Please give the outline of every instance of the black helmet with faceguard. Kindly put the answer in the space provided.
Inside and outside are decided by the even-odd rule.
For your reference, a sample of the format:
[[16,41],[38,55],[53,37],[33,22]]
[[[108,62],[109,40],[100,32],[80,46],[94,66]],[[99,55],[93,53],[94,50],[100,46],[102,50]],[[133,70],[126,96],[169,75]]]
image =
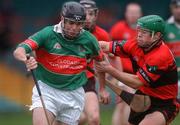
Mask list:
[[[71,2],[66,2],[62,7],[62,11],[61,13],[62,17],[63,17],[61,21],[62,33],[65,38],[69,40],[72,40],[78,37],[84,25],[86,17],[86,15],[84,7],[80,4],[78,2],[70,1]],[[78,26],[81,26],[78,30],[74,29],[73,31],[73,28],[68,28],[64,25],[69,24],[71,25],[74,24]]]
[[85,10],[83,6],[80,4],[76,2],[67,2],[63,5],[62,10],[62,16],[65,18],[73,21],[84,22],[86,18]]
[[93,31],[95,27],[98,14],[98,7],[96,6],[96,2],[93,0],[80,0],[80,2],[79,3],[83,5],[86,11],[86,20],[85,27],[84,28],[89,31],[92,32],[93,32]]

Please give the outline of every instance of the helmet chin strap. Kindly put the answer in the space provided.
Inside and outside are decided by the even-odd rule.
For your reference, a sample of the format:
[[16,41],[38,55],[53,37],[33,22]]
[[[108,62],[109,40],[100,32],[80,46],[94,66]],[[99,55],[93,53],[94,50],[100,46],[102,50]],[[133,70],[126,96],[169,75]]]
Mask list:
[[[65,23],[64,25],[65,21],[64,18],[61,22],[62,22],[61,25],[62,31],[62,35],[66,40],[71,41],[72,41],[78,37],[82,31],[82,28],[81,31],[75,36],[67,35],[65,32],[69,30],[65,30],[65,25],[64,27]],[[71,38],[70,39],[70,37],[71,37]]]
[[[159,43],[160,43],[162,36],[162,34],[159,39],[154,40],[151,44],[147,44],[146,46],[142,47],[145,52],[148,52],[149,51],[155,46]],[[153,39],[155,34],[155,32],[153,30],[151,37],[151,39]]]

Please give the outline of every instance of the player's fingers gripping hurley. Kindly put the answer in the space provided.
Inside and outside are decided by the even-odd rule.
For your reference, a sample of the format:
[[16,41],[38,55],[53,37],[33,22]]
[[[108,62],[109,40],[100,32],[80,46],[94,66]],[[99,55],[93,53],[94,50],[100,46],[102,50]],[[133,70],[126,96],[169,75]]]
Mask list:
[[29,71],[33,69],[37,68],[37,62],[34,57],[30,56],[32,57],[26,57],[28,58],[26,62],[25,61],[27,69]]
[[110,97],[109,93],[105,90],[104,91],[100,91],[99,100],[100,103],[104,104],[108,104],[110,101]]

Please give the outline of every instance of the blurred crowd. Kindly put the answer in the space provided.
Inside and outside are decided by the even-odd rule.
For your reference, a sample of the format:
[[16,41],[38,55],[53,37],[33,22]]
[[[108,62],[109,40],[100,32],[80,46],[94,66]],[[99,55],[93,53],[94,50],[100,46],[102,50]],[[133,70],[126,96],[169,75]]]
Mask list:
[[[16,1],[8,0],[1,0],[0,5],[0,39],[1,43],[0,48],[0,61],[10,65],[19,64],[13,58],[12,54],[12,50],[16,47],[17,43],[21,42],[22,41],[28,36],[35,32],[41,28],[46,25],[51,25],[55,23],[58,23],[60,19],[60,15],[59,10],[63,1],[59,2],[60,5],[54,4],[57,1],[52,1],[52,5],[57,5],[53,8],[55,9],[46,8],[48,4],[47,5],[48,1],[44,1],[44,7],[42,6],[41,8],[37,8],[38,5],[34,5],[35,9],[33,12],[31,6],[28,10],[28,7],[29,3],[23,2],[21,4]],[[123,2],[114,0],[110,2],[107,0],[105,0],[103,5],[98,1],[97,1],[100,11],[99,13],[99,17],[97,21],[97,24],[105,29],[111,34],[111,30],[112,26],[120,20],[125,19],[125,8],[128,3],[132,2],[131,0],[125,1]],[[152,14],[158,14],[166,19],[167,21],[170,16],[170,8],[169,6],[170,0],[166,0],[161,6],[165,6],[160,8],[159,7],[160,1],[155,4],[156,5],[151,5],[140,0],[136,2],[138,2],[142,8],[143,15]],[[42,12],[44,13],[40,12],[46,10],[48,11],[48,9],[52,12]],[[154,6],[153,9],[149,6]],[[145,9],[148,7],[148,5],[150,9]],[[32,4],[35,3],[32,0]],[[149,2],[153,4],[153,1]],[[35,14],[34,11],[38,11]],[[171,20],[173,20],[172,18],[171,16]],[[19,66],[20,68],[21,70],[21,66]],[[24,12],[21,11],[24,10]],[[162,10],[160,11],[157,10]]]

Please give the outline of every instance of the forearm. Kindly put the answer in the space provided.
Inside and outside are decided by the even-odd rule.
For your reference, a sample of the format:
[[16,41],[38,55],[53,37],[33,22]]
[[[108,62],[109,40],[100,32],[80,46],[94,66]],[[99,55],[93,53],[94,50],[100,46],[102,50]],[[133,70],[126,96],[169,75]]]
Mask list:
[[120,57],[116,56],[112,57],[109,57],[109,61],[113,67],[114,67],[120,71],[123,71],[123,69]]
[[99,90],[101,90],[105,89],[105,73],[103,72],[97,72],[97,76],[99,84]]
[[99,42],[100,46],[103,51],[104,52],[109,53],[110,42],[100,41]]
[[13,53],[14,57],[18,60],[21,61],[25,61],[26,59],[26,52],[24,48],[22,47],[18,47]]
[[133,88],[136,89],[143,85],[143,84],[140,80],[137,75],[135,75],[119,71],[117,69],[113,68],[107,72],[109,73],[109,74],[113,76],[120,81],[128,86]]

